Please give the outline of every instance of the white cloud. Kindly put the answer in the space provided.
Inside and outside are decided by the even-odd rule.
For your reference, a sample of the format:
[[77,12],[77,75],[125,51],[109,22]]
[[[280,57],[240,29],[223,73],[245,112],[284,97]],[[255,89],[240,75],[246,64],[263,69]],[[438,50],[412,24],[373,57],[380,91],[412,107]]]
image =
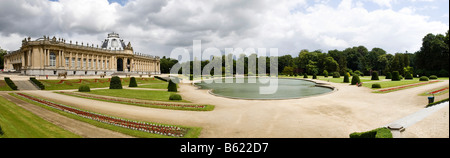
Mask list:
[[108,33],[113,31],[118,32],[125,41],[130,41],[137,52],[167,57],[174,47],[192,47],[192,40],[202,40],[202,48],[215,47],[220,49],[241,47],[246,48],[278,48],[281,55],[288,53],[295,55],[302,49],[317,50],[344,49],[348,47],[363,45],[369,48],[378,47],[385,49],[390,53],[407,51],[414,52],[420,48],[422,38],[428,33],[445,33],[448,29],[448,25],[438,21],[431,21],[429,17],[418,15],[414,8],[408,7],[395,11],[389,8],[396,4],[394,0],[377,0],[373,2],[386,8],[372,11],[367,10],[362,2],[358,0],[342,0],[337,7],[330,6],[329,0],[315,0],[313,5],[305,0],[296,1],[286,0],[251,0],[241,1],[237,0],[225,1],[218,0],[204,1],[182,0],[131,0],[123,6],[116,3],[110,3],[106,0],[60,0],[59,2],[18,0],[14,1],[0,1],[0,46],[13,50],[19,48],[22,39],[28,36],[36,38],[46,35],[61,37],[67,40],[82,41],[95,44],[100,42]]

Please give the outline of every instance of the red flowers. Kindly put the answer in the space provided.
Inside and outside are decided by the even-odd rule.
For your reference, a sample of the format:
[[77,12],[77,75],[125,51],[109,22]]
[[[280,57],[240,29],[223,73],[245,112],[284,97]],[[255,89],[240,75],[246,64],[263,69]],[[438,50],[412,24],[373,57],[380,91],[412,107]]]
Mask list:
[[60,93],[78,96],[89,98],[104,100],[111,101],[126,103],[131,103],[135,104],[148,105],[159,106],[168,107],[172,107],[191,108],[202,109],[206,107],[205,105],[186,104],[178,104],[166,103],[154,102],[136,101],[123,99],[113,98],[106,97],[96,96],[85,94],[80,93],[66,92],[61,91]]
[[383,92],[395,90],[402,89],[409,87],[421,85],[426,84],[438,82],[440,81],[431,81],[429,82],[422,82],[414,84],[412,84],[401,86],[390,88],[379,90],[377,91],[379,92]]
[[429,94],[437,94],[450,88],[448,87],[446,87],[432,92],[427,93]]
[[112,125],[130,129],[137,130],[150,133],[163,135],[177,137],[182,137],[186,134],[188,129],[179,127],[157,124],[142,122],[127,120],[120,118],[113,117],[85,111],[71,107],[59,104],[44,100],[31,96],[21,93],[17,93],[18,95],[46,106],[79,116],[90,119],[105,123]]

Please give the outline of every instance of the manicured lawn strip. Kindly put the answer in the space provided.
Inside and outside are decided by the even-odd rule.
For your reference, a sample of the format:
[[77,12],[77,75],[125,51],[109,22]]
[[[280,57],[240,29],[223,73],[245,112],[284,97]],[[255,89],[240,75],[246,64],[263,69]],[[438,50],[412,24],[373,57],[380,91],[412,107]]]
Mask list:
[[95,100],[123,104],[154,108],[167,109],[176,110],[197,111],[210,111],[214,110],[215,106],[211,105],[206,105],[186,104],[168,103],[152,102],[144,101],[130,100],[118,98],[112,98],[97,96],[89,95],[88,93],[68,92],[55,92],[55,93],[67,95],[82,98]]
[[436,105],[442,103],[450,101],[449,100],[449,98],[446,99],[445,99],[432,103],[427,105],[426,108]]
[[445,94],[449,92],[449,86],[443,86],[445,87],[441,87],[433,89],[421,94],[418,95],[421,96],[429,96],[434,94],[432,94],[430,93],[435,92],[435,94],[434,95],[437,96]]
[[13,91],[6,83],[4,80],[0,80],[0,91]]
[[160,89],[167,89],[168,87],[168,83],[161,83],[163,84],[159,83],[153,83],[155,84],[151,84],[139,85],[138,88],[145,88]]
[[157,101],[176,102],[189,102],[184,100],[180,101],[177,101],[169,100],[170,94],[174,93],[173,92],[161,91],[141,90],[125,89],[100,89],[98,90],[91,90],[91,92],[86,93],[89,94],[95,94],[100,95],[117,97],[126,98],[136,99],[147,100]]
[[[382,84],[382,88],[384,89],[380,89],[373,92],[375,93],[387,93],[396,91],[401,90],[417,87],[429,84],[440,82],[441,81],[436,81],[420,82],[421,81],[409,84],[403,84],[399,86],[384,88]],[[402,82],[400,81],[392,81],[395,82]]]
[[[110,82],[110,78],[104,78],[102,79],[81,79],[61,80],[39,80],[46,88],[46,90],[61,90],[74,89],[78,89],[79,86],[83,85],[87,85],[91,88],[100,88],[109,87]],[[152,78],[136,78],[137,84],[151,84],[155,83],[160,84],[165,83],[165,82]],[[129,85],[130,78],[121,78],[122,82],[122,85],[127,86]]]
[[4,134],[0,136],[0,138],[79,138],[82,136],[79,136],[62,128],[51,123],[13,103],[3,98],[0,98],[0,125]]
[[[70,113],[65,112],[42,104],[25,98],[17,95],[18,94],[10,94],[22,100],[26,101],[30,103],[47,109],[48,110],[52,111],[67,117],[88,123],[98,127],[103,128],[122,133],[132,136],[143,138],[176,138],[178,137],[168,136],[145,132],[144,131],[134,130],[127,128],[120,127],[113,125],[101,122],[87,118],[83,117]],[[142,123],[155,124],[163,126],[171,126],[183,128],[187,129],[187,133],[181,138],[196,138],[200,135],[200,131],[203,129],[199,127],[193,127],[168,125],[166,124],[148,122],[140,121]],[[107,117],[111,117],[124,120],[126,121],[137,122],[137,121],[130,120],[122,118],[95,113],[95,114],[102,115]],[[65,105],[63,106],[74,108],[74,107],[69,106]],[[94,113],[86,110],[82,110],[87,112]],[[33,95],[28,95],[31,96]]]

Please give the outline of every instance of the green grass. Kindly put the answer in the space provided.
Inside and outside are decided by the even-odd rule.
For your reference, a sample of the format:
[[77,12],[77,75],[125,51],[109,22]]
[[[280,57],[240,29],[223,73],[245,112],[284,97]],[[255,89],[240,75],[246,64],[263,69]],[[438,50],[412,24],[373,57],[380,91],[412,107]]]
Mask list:
[[[45,90],[61,90],[74,89],[78,89],[78,87],[82,85],[86,85],[90,87],[91,88],[100,88],[109,87],[110,83],[108,78],[105,78],[101,79],[82,79],[80,83],[80,79],[75,79],[67,80],[61,81],[63,80],[38,80],[45,86]],[[162,84],[166,82],[153,78],[136,78],[137,84]],[[121,78],[122,80],[122,85],[124,86],[128,86],[129,84],[130,78]]]
[[[444,86],[442,87],[437,88],[430,90],[429,90],[426,92],[419,94],[419,96],[429,96],[433,94],[428,94],[428,93],[438,90],[448,87],[450,86]],[[449,91],[449,89],[442,91],[439,93],[438,94],[434,94],[434,96],[439,96],[445,94],[447,94]]]
[[125,89],[102,89],[100,90],[91,90],[91,92],[86,93],[89,94],[94,94],[108,96],[118,97],[135,99],[148,100],[157,101],[178,102],[189,102],[184,100],[180,101],[177,101],[169,100],[170,94],[174,93],[173,92],[161,91],[141,90]]
[[79,138],[81,137],[64,129],[49,122],[13,103],[8,101],[2,97],[0,100],[0,124],[3,135],[0,135],[0,138]]
[[0,91],[13,91],[6,83],[4,80],[0,80]]
[[[14,96],[20,99],[35,105],[42,107],[46,109],[62,115],[70,118],[85,122],[98,127],[103,128],[122,133],[128,135],[141,138],[174,138],[174,137],[155,134],[124,128],[108,124],[93,120],[68,113],[40,104],[16,95],[12,94]],[[169,125],[188,129],[188,131],[184,136],[183,138],[198,138],[201,132],[202,128],[198,127],[193,127],[174,125]],[[157,124],[163,125],[167,125],[169,124],[164,124],[158,123]],[[148,123],[156,123],[154,122],[145,122]],[[72,106],[64,105],[70,107]],[[84,109],[79,109],[82,110]],[[86,111],[88,110],[83,110]],[[109,115],[104,115],[107,116]]]
[[167,89],[168,87],[168,83],[153,83],[155,84],[151,84],[139,85],[138,88],[144,88],[159,89]]

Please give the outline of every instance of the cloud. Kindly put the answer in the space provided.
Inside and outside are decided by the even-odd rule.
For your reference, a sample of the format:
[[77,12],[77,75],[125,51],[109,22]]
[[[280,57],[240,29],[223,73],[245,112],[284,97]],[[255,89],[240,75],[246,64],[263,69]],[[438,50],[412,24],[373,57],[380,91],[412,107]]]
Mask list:
[[404,7],[396,11],[392,10],[395,0],[372,1],[383,8],[369,11],[361,0],[342,0],[334,6],[327,0],[308,1],[304,0],[295,1],[289,0],[229,0],[225,1],[217,0],[202,1],[186,0],[130,0],[126,3],[111,3],[107,0],[60,0],[55,2],[43,0],[37,1],[24,0],[0,1],[0,46],[12,50],[20,48],[21,39],[30,36],[35,39],[45,35],[61,37],[70,40],[96,44],[103,40],[110,31],[118,32],[126,42],[131,41],[136,52],[167,57],[173,48],[180,47],[191,49],[193,40],[202,40],[202,48],[216,47],[222,50],[226,48],[279,48],[279,55],[289,54],[296,55],[302,49],[317,50],[344,49],[348,47],[363,45],[369,48],[378,47],[385,49],[390,53],[402,52],[406,50],[413,52],[420,48],[422,38],[428,33],[445,33],[448,29],[448,25],[439,21],[432,21],[429,17],[418,14],[414,8]]

